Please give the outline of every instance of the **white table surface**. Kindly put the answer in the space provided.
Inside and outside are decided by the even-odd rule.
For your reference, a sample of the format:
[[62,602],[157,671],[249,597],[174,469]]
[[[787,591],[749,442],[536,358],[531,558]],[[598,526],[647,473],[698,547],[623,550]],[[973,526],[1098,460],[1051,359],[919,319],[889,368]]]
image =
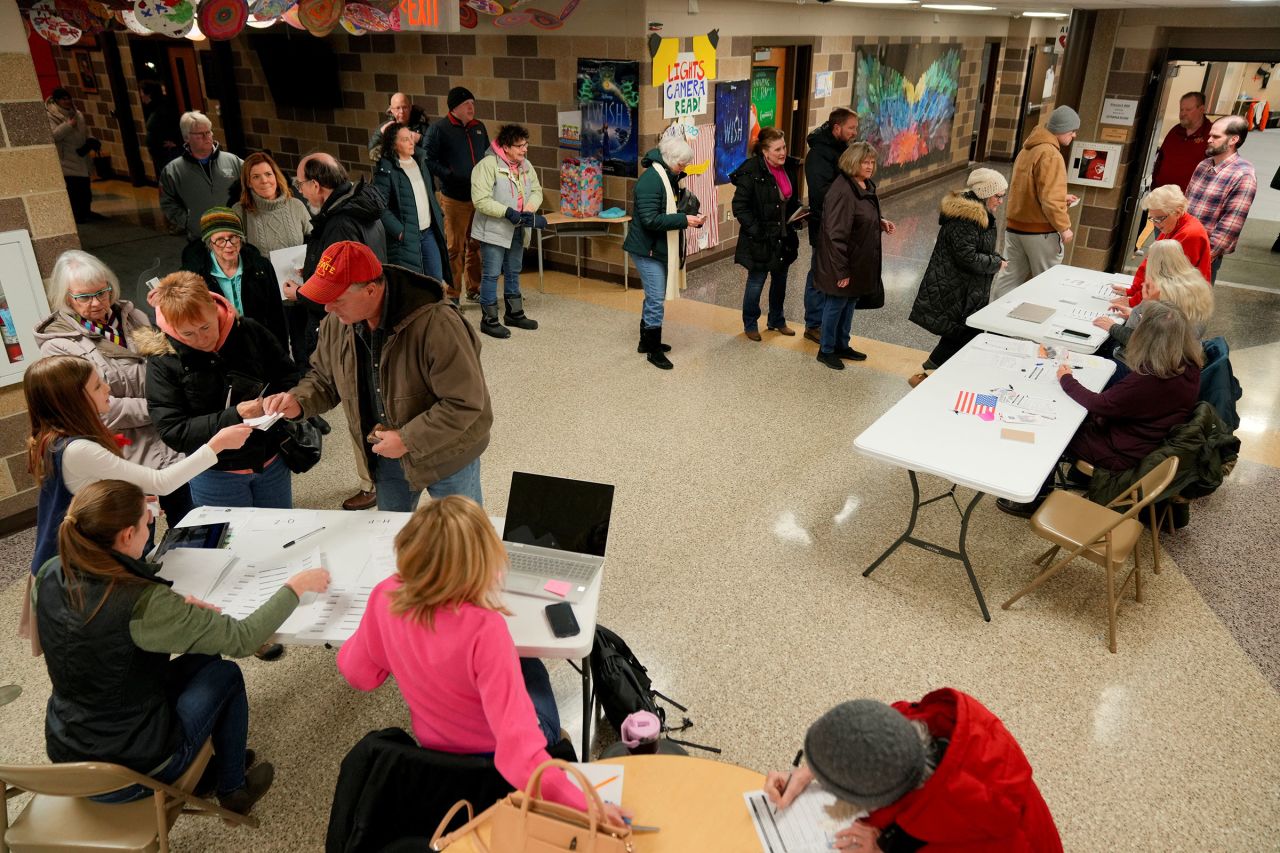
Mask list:
[[[913,471],[935,475],[962,486],[1023,503],[1034,498],[1087,412],[1064,393],[1057,381],[1032,381],[1018,370],[973,363],[967,354],[984,347],[1007,347],[1022,344],[990,333],[979,335],[855,439],[854,448],[868,456]],[[1011,387],[1015,391],[1056,400],[1056,419],[1042,424],[1001,423],[998,408],[995,420],[987,422],[972,414],[955,414],[954,407],[959,391],[986,393]],[[1073,355],[1073,373],[1085,387],[1099,391],[1115,369],[1114,362],[1094,356]],[[1034,444],[1001,438],[1002,427],[1035,434]],[[1075,364],[1086,362],[1095,365],[1075,370]]]
[[[1075,352],[1094,353],[1107,339],[1109,333],[1093,325],[1090,320],[1071,317],[1072,310],[1076,308],[1105,313],[1114,294],[1104,299],[1095,295],[1103,285],[1120,284],[1127,286],[1132,283],[1132,275],[1106,273],[1059,264],[1031,279],[968,317],[966,325],[980,330],[1057,346],[1064,345]],[[1056,314],[1040,324],[1007,316],[1023,302],[1054,309]],[[1087,340],[1061,334],[1064,328],[1088,334]]]
[[[303,557],[313,549],[319,549],[324,567],[330,570],[336,584],[344,576],[354,581],[380,540],[396,534],[410,517],[410,513],[369,511],[236,509],[198,508],[225,514],[231,525],[227,548],[240,558],[231,573],[253,561],[261,562]],[[543,611],[552,600],[510,593],[504,594],[503,601],[512,614],[506,620],[520,656],[554,659],[581,659],[589,654],[593,646],[603,569],[590,586],[581,602],[572,605],[581,632],[570,638],[554,638]],[[292,644],[341,644],[341,637],[303,639],[291,634],[276,634],[275,640]],[[279,519],[280,529],[271,531],[247,530],[254,519]],[[284,543],[320,526],[326,528],[288,548],[282,548]],[[490,517],[501,536],[504,518]]]

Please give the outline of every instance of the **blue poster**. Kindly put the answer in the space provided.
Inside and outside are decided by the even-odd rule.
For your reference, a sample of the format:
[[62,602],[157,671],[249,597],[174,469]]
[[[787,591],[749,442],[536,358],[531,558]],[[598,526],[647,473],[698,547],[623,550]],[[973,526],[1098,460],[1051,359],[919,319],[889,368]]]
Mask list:
[[748,138],[750,131],[750,81],[719,82],[715,84],[715,184],[726,184],[730,182],[730,175],[747,157]]
[[638,143],[639,63],[634,61],[589,59],[578,59],[577,96],[582,115],[580,135],[582,157],[596,157],[602,161],[604,174],[633,178],[637,176],[639,157]]

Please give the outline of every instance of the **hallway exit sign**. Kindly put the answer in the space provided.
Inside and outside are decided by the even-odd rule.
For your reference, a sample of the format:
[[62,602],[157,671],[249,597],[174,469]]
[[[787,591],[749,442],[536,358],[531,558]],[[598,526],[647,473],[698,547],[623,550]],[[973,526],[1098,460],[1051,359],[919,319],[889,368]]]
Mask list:
[[399,6],[400,16],[400,32],[408,32],[457,33],[461,31],[459,8],[458,0],[400,0]]

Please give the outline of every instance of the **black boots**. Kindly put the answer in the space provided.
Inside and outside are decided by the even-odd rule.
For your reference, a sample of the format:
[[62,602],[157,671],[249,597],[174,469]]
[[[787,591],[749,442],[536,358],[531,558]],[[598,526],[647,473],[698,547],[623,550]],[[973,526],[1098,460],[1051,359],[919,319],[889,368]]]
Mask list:
[[664,370],[670,370],[673,366],[672,362],[664,354],[671,348],[661,342],[662,327],[645,327],[641,325],[640,340],[637,352],[647,353],[647,360],[654,366]]
[[503,322],[508,326],[529,330],[535,330],[539,327],[537,322],[527,317],[523,309],[523,296],[514,297],[504,297],[505,311]]
[[511,334],[509,330],[498,321],[498,307],[496,303],[489,305],[481,305],[482,317],[480,331],[485,334],[501,339],[509,338]]

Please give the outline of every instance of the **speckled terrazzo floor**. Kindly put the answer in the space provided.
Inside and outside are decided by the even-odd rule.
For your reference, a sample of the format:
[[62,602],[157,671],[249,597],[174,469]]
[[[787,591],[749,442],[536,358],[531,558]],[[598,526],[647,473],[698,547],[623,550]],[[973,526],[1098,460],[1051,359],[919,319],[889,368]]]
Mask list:
[[[851,439],[902,394],[922,355],[902,312],[882,311],[886,332],[856,341],[872,359],[839,374],[813,363],[814,346],[798,338],[746,342],[735,310],[688,299],[669,305],[666,333],[676,370],[655,371],[634,351],[639,295],[588,282],[580,296],[537,295],[535,278],[526,275],[529,312],[543,327],[502,342],[485,339],[484,360],[498,419],[482,468],[488,507],[502,514],[512,469],[607,480],[618,487],[600,620],[627,638],[662,690],[690,707],[690,739],[723,747],[723,760],[762,770],[786,764],[811,719],[837,701],[858,696],[912,699],[937,686],[952,685],[979,695],[1022,741],[1069,850],[1272,850],[1280,813],[1280,767],[1267,755],[1280,725],[1274,571],[1277,395],[1271,374],[1276,344],[1259,341],[1232,354],[1246,389],[1246,459],[1220,492],[1196,506],[1191,526],[1169,540],[1164,573],[1147,579],[1145,604],[1125,603],[1120,615],[1119,655],[1106,652],[1103,594],[1097,573],[1081,564],[1006,612],[997,604],[1030,577],[1038,543],[1024,524],[983,501],[974,514],[971,541],[976,573],[994,608],[992,623],[983,623],[960,566],[920,551],[900,551],[868,580],[858,574],[901,530],[910,501],[904,472],[856,456]],[[255,833],[187,819],[172,833],[175,850],[320,850],[338,764],[347,748],[367,730],[409,722],[393,685],[367,696],[344,686],[326,649],[294,648],[279,663],[244,662],[252,709],[250,743],[278,766],[277,786],[255,811],[264,825]],[[7,631],[0,635],[0,683],[20,682],[25,694],[0,710],[0,762],[43,761],[42,719],[48,684],[43,667]],[[294,481],[297,506],[330,508],[350,492],[350,449],[330,440],[320,467]],[[577,675],[561,663],[552,672],[568,731],[579,731]],[[954,515],[941,504],[925,517],[923,535],[942,540],[955,533]],[[16,620],[21,583],[0,587],[0,622]],[[29,553],[19,536],[0,544],[0,556]],[[550,289],[572,291],[568,277],[548,275]],[[892,294],[915,286],[903,272]]]

